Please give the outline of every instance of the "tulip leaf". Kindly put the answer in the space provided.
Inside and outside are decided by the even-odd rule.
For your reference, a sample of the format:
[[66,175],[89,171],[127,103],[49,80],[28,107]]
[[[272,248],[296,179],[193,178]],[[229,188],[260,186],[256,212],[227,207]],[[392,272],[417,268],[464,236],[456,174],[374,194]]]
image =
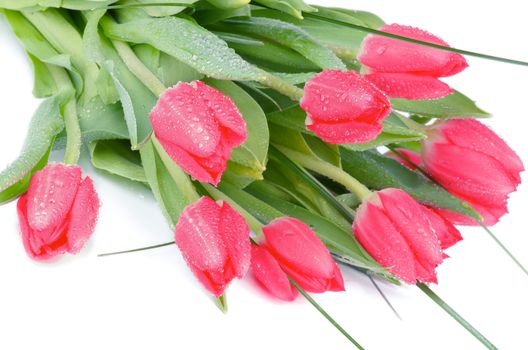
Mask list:
[[318,10],[314,7],[307,4],[302,0],[254,0],[253,2],[261,5],[281,11],[284,13],[294,17],[298,19],[303,19],[303,12],[313,12]]
[[232,99],[240,111],[246,121],[247,133],[247,139],[245,143],[233,150],[228,166],[228,171],[223,175],[223,179],[242,187],[257,179],[262,179],[262,174],[266,166],[267,157],[269,142],[269,132],[265,114],[256,101],[241,88],[232,82],[209,79],[205,79],[205,83],[221,91]]
[[384,156],[373,150],[360,152],[355,152],[342,147],[341,150],[341,159],[344,170],[368,187],[376,190],[380,190],[386,188],[399,188],[406,191],[418,201],[429,206],[445,209],[478,219],[479,215],[474,211],[470,205],[462,201],[420,173],[411,170],[392,158]]
[[[351,60],[356,58],[358,52],[362,42],[366,35],[365,33],[353,29],[346,26],[328,22],[323,19],[325,18],[315,17],[318,14],[311,14],[302,20],[278,12],[265,9],[257,9],[252,12],[252,16],[272,18],[290,23],[302,29],[315,38],[325,46],[334,52],[339,58]],[[358,23],[364,24],[356,19],[350,19],[350,16],[346,16],[347,21],[351,22],[354,20]],[[339,16],[345,16],[343,13]]]
[[181,184],[177,183],[164,162],[159,155],[158,150],[153,143],[153,139],[150,139],[140,150],[141,159],[145,173],[146,178],[151,189],[172,229],[177,222],[181,213],[186,206],[192,203],[188,196],[182,190]]
[[139,153],[130,149],[130,142],[127,140],[99,140],[90,144],[90,152],[92,160],[92,164],[98,169],[106,171],[112,174],[126,178],[130,180],[146,183],[147,181],[143,168],[141,164],[141,159]]
[[107,6],[118,1],[119,0],[0,0],[0,8],[4,8],[12,10],[23,10],[27,9],[36,10],[44,10],[49,7],[73,9],[76,10],[88,10]]
[[251,17],[249,18],[243,18],[231,19],[224,21],[231,28],[238,33],[243,33],[265,38],[290,48],[299,53],[322,69],[346,69],[344,63],[330,50],[323,45],[315,38],[307,32],[300,28],[290,23],[274,19],[262,17]]
[[[187,6],[166,6],[169,4],[176,4],[180,3],[185,4],[192,4],[197,2],[199,0],[141,0],[137,0],[141,3],[145,3],[149,4],[149,6],[145,6],[144,9],[146,13],[153,17],[160,17],[171,16],[179,13],[187,8]],[[162,6],[150,6],[155,3],[160,3]]]
[[85,105],[78,109],[80,127],[82,136],[85,143],[89,143],[96,140],[111,139],[128,139],[129,137],[128,130],[125,122],[123,110],[121,104],[106,104],[98,97],[97,97]]
[[407,112],[433,118],[481,118],[490,117],[489,113],[481,109],[469,98],[458,91],[454,91],[453,93],[443,98],[431,100],[416,100],[398,99],[394,98],[390,100],[393,108],[403,112]]
[[148,44],[172,56],[195,69],[201,73],[213,78],[225,80],[265,80],[268,76],[265,72],[245,61],[227,46],[225,42],[207,30],[186,19],[175,17],[164,17],[162,18],[139,19],[120,24],[111,21],[105,27],[106,34],[116,39],[141,44]]
[[61,113],[61,107],[64,97],[62,96],[53,96],[43,101],[36,111],[31,121],[25,142],[18,158],[3,171],[0,174],[0,202],[9,200],[24,192],[26,188],[32,173],[45,165],[47,160],[47,156],[56,136],[64,129],[64,122]]
[[216,7],[223,10],[236,9],[246,6],[249,4],[250,0],[206,0],[207,2]]

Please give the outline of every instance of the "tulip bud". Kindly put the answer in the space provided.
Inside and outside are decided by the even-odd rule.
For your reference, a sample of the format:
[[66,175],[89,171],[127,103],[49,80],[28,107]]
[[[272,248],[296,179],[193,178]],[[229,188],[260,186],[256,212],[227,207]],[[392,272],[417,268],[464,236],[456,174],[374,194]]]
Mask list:
[[175,229],[175,242],[181,251],[184,258],[194,274],[207,290],[217,297],[221,296],[229,284],[235,277],[242,278],[246,273],[250,264],[251,249],[249,237],[250,230],[243,217],[224,201],[216,202],[208,197],[203,197],[194,204],[187,206],[181,214]]
[[247,137],[246,124],[234,102],[229,97],[199,81],[194,81],[190,83],[179,83],[175,86],[166,90],[160,97],[156,105],[150,113],[150,118],[155,135],[169,156],[186,172],[196,180],[217,185],[227,166],[227,162],[231,155],[232,149],[244,143]]
[[391,188],[376,192],[361,204],[356,213],[353,229],[354,234],[360,243],[375,260],[405,282],[413,284],[417,281],[428,282],[437,282],[435,268],[443,261],[443,256],[439,241],[432,226],[425,208],[417,202],[404,191]]
[[293,301],[297,295],[296,289],[292,286],[286,273],[282,269],[278,262],[268,250],[262,247],[253,245],[252,250],[251,266],[254,276],[260,284],[274,296],[285,301]]
[[263,232],[266,239],[264,246],[278,262],[284,271],[297,283],[304,289],[309,292],[320,293],[327,291],[344,291],[344,284],[341,272],[325,246],[313,231],[303,222],[293,218],[287,217],[283,217],[275,220],[263,228]]
[[382,130],[382,122],[390,112],[390,102],[385,94],[357,73],[353,71],[326,70],[316,75],[306,83],[303,97],[300,104],[307,114],[306,124],[308,129],[312,131],[323,140],[331,144],[364,143],[370,141],[380,134]]
[[[507,200],[510,193],[514,192],[521,181],[520,172],[524,170],[523,162],[504,141],[490,129],[478,121],[471,119],[453,119],[437,123],[427,129],[428,138],[422,142],[422,161],[426,171],[452,194],[469,203],[481,214],[486,225],[494,225],[507,211]],[[473,225],[478,224],[474,219],[442,210],[443,215],[455,223]]]
[[[411,99],[430,99],[443,97],[454,91],[447,85],[436,78],[450,76],[458,73],[465,69],[468,65],[463,56],[457,53],[451,52],[404,41],[372,34],[367,36],[363,42],[358,58],[361,63],[369,68],[369,72],[364,76],[391,97]],[[423,30],[417,28],[395,24],[381,26],[380,31],[447,47],[449,46],[445,41]]]
[[99,208],[99,200],[90,177],[82,178],[82,172],[80,167],[61,164],[50,164],[33,175],[27,193],[19,198],[17,205],[19,221],[24,246],[28,255],[35,260],[47,260],[66,252],[75,254],[80,251],[93,232],[96,224]]

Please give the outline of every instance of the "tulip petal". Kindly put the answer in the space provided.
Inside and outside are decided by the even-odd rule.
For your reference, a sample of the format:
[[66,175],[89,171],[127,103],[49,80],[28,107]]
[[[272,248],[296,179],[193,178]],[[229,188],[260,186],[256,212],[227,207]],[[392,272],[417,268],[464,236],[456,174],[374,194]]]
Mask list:
[[391,220],[386,216],[382,208],[368,201],[366,201],[358,208],[353,226],[353,233],[360,243],[373,258],[383,266],[387,268],[394,274],[404,281],[412,284],[416,283],[415,259],[405,240],[398,231]]
[[213,200],[208,197],[203,197],[195,203],[185,208],[181,214],[175,229],[175,241],[187,263],[200,271],[215,271],[219,272],[223,271],[228,257],[223,239],[219,232],[220,216],[220,208]]
[[82,178],[82,173],[80,167],[76,166],[67,166],[63,164],[50,164],[33,175],[29,187],[27,195],[27,216],[29,227],[35,230],[49,232],[55,232],[55,228],[65,220],[69,212],[72,205]]
[[505,170],[503,166],[495,159],[485,154],[466,148],[462,148],[451,144],[435,143],[430,143],[426,141],[422,150],[423,159],[426,171],[449,191],[455,194],[461,194],[466,198],[471,198],[471,202],[476,202],[482,205],[494,205],[505,201],[508,195],[515,190],[516,184]]
[[299,272],[307,275],[311,275],[325,279],[333,277],[334,262],[325,246],[308,225],[299,220],[289,217],[285,217],[274,220],[263,228],[263,232],[266,239],[266,246],[283,267],[291,267]]
[[206,157],[212,155],[215,151],[221,137],[218,122],[208,106],[201,97],[201,92],[197,89],[203,85],[184,83],[179,83],[175,86],[165,91],[160,97],[158,102],[149,115],[154,130],[158,138],[168,140],[182,149],[195,155],[201,157]]
[[453,90],[450,86],[434,77],[405,73],[379,73],[375,72],[364,75],[365,78],[375,85],[382,91],[392,98],[402,98],[412,100],[436,99],[444,97],[452,93]]
[[242,215],[236,211],[226,202],[222,201],[220,205],[221,207],[219,229],[224,240],[225,245],[230,258],[230,262],[236,277],[241,278],[245,275],[250,265],[251,259],[251,245],[249,237],[250,233],[250,229]]
[[[429,281],[431,276],[435,275],[434,270],[442,261],[442,252],[438,238],[435,234],[427,215],[425,208],[404,191],[397,189],[386,189],[378,192],[378,195],[383,204],[385,212],[399,232],[403,236],[414,255],[416,260],[421,266],[417,268],[418,276],[417,278],[425,282]],[[428,280],[421,279],[421,275],[427,276]]]
[[324,141],[333,144],[355,144],[369,142],[378,136],[381,132],[383,128],[381,124],[374,124],[358,122],[353,120],[353,121],[334,123],[328,123],[320,122],[307,125],[307,128],[315,133],[320,138]]
[[521,180],[519,173],[524,170],[524,165],[518,155],[507,145],[505,141],[484,124],[474,119],[453,119],[437,126],[447,141],[460,147],[469,149],[492,157],[502,165],[515,184],[519,184]]
[[458,229],[440,213],[434,208],[424,207],[435,233],[439,240],[442,250],[446,249],[452,246],[463,239]]
[[355,71],[325,70],[315,76],[306,83],[303,97],[300,104],[312,120],[317,121],[328,122],[347,121],[359,118],[363,118],[364,123],[369,119],[373,123],[379,123],[387,116],[390,111],[390,102],[384,94],[380,92],[377,88],[362,77]]
[[70,214],[69,228],[67,234],[68,243],[69,247],[68,252],[74,254],[78,253],[82,248],[93,232],[97,221],[99,208],[99,199],[94,187],[92,179],[90,177],[86,177],[82,182],[77,192]]
[[272,254],[270,253],[264,248],[256,246],[251,246],[251,265],[253,273],[258,282],[268,291],[273,295],[282,300],[289,301],[293,301],[297,295],[297,290],[290,284],[288,277]]
[[[378,72],[407,73],[413,73],[437,77],[451,76],[464,70],[468,65],[463,56],[459,54],[408,42],[375,35],[368,35],[363,42],[362,48],[358,56],[358,60],[363,64]],[[394,24],[382,26],[380,30],[384,32],[445,46],[449,46],[443,40],[423,30],[409,26]]]

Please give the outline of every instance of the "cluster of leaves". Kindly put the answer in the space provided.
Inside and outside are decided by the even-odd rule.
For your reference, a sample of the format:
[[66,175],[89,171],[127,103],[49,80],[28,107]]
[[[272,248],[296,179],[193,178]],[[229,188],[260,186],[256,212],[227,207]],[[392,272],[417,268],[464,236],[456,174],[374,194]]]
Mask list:
[[[307,5],[301,0],[175,0],[136,1],[96,0],[0,0],[0,8],[31,60],[35,75],[34,95],[44,99],[29,128],[26,144],[18,159],[0,174],[0,203],[12,200],[25,191],[32,174],[45,165],[51,149],[66,147],[67,161],[76,162],[80,144],[87,146],[94,168],[149,186],[171,225],[175,224],[183,208],[202,194],[229,201],[249,218],[253,228],[283,215],[299,218],[311,226],[332,252],[354,267],[397,282],[365,252],[351,234],[351,224],[359,201],[342,187],[326,179],[317,177],[284,155],[293,151],[314,162],[328,165],[350,174],[371,188],[400,187],[422,202],[472,216],[472,209],[420,174],[377,152],[377,147],[395,145],[415,147],[425,136],[416,120],[456,117],[486,117],[487,113],[479,109],[469,98],[458,92],[434,101],[392,100],[394,111],[385,121],[382,135],[367,144],[338,146],[325,144],[305,128],[305,112],[297,105],[303,84],[322,69],[360,69],[355,57],[366,34],[346,24],[376,29],[384,22],[372,13]],[[235,150],[218,188],[192,181],[170,158],[152,134],[148,114],[165,88],[182,81],[187,82],[200,79],[232,98],[242,113],[248,128],[247,142]]]

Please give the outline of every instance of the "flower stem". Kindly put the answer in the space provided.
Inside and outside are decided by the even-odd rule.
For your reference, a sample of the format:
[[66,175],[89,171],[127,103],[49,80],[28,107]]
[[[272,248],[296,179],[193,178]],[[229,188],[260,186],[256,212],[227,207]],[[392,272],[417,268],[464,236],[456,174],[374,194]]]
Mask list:
[[266,73],[259,81],[260,83],[273,89],[287,96],[291,99],[295,101],[299,101],[302,99],[304,92],[303,90],[295,86],[272,74]]
[[527,270],[520,262],[504,245],[493,233],[488,227],[481,222],[479,222],[480,225],[499,246],[514,262],[526,275],[528,275],[528,271]]
[[499,62],[524,66],[528,66],[528,62],[517,60],[486,54],[440,45],[406,37],[381,31],[371,28],[350,23],[320,15],[313,13],[304,13],[305,17],[310,17],[345,26],[364,32],[394,39],[408,42],[424,46],[426,46],[446,51],[458,53],[464,55],[485,59]]
[[106,253],[98,254],[98,257],[102,257],[116,255],[124,254],[129,253],[142,251],[154,249],[163,247],[171,245],[173,245],[176,243],[173,241],[165,243],[144,247],[128,250],[121,251]]
[[497,350],[497,347],[493,345],[490,341],[479,332],[453,309],[436,294],[426,285],[422,283],[417,283],[417,287],[423,292],[432,300],[438,305],[467,330],[478,340],[490,350]]
[[356,195],[359,199],[363,200],[373,193],[365,186],[353,177],[340,168],[312,156],[301,153],[282,146],[275,145],[280,151],[305,168],[327,177],[346,187],[350,191]]
[[159,97],[166,89],[166,86],[143,64],[136,55],[129,45],[124,42],[117,40],[111,40],[114,47],[125,64],[132,73],[155,95]]
[[346,337],[349,341],[355,345],[358,350],[364,350],[364,348],[349,334],[321,307],[307,292],[296,283],[293,279],[289,278],[290,282],[308,302],[314,306],[316,310],[320,312],[330,323]]

